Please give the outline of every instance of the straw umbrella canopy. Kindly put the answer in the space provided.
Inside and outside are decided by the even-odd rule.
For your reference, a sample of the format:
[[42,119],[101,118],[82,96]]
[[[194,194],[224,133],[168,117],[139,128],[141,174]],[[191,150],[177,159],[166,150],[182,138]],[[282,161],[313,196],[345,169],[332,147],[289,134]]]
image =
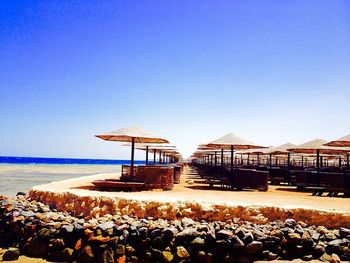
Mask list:
[[289,151],[294,153],[309,154],[316,154],[317,173],[318,172],[319,174],[320,166],[319,160],[320,158],[320,154],[326,154],[330,155],[339,154],[344,154],[346,153],[350,150],[346,148],[336,147],[331,147],[323,146],[328,142],[322,139],[316,139],[311,141],[310,141],[288,149]]
[[327,154],[331,155],[338,154],[344,154],[350,151],[350,148],[346,147],[331,147],[325,146],[327,143],[327,141],[322,139],[317,139],[310,141],[288,149],[288,151],[295,153],[308,154],[314,154],[318,152],[320,153],[318,154]]
[[262,146],[257,144],[240,137],[232,133],[229,133],[220,138],[209,143],[207,146],[217,148],[221,148],[222,152],[222,162],[223,160],[223,149],[230,149],[231,151],[231,171],[233,171],[233,154],[235,149],[248,149],[261,148],[265,148]]
[[104,134],[94,135],[97,137],[107,141],[132,142],[131,143],[131,176],[135,175],[134,174],[134,155],[135,143],[169,143],[169,141],[139,127],[131,126],[133,127],[128,127],[119,129],[114,131],[108,132]]
[[[268,149],[266,153],[269,154],[269,159],[270,169],[272,166],[272,155],[283,155],[287,154],[288,155],[288,159],[290,162],[290,152],[286,149],[289,149],[293,147],[296,147],[296,145],[291,143],[286,143],[279,146]],[[277,156],[276,158],[276,164],[277,162]]]
[[241,154],[241,160],[243,160],[242,157],[243,153],[244,154],[248,156],[252,155],[256,155],[257,165],[260,165],[260,156],[268,154],[268,150],[269,150],[273,147],[271,146],[264,148],[256,148],[244,150],[239,151],[239,154]]
[[287,143],[276,147],[275,147],[268,149],[267,152],[269,154],[277,155],[286,154],[290,151],[286,150],[294,147],[296,147],[296,145],[291,143]]
[[[340,147],[350,147],[350,134],[333,141],[332,141],[328,143],[324,144],[325,146]],[[349,154],[350,151],[349,151],[346,156],[347,162],[347,170],[349,170],[350,169]]]
[[344,147],[350,147],[350,134],[348,135],[347,135],[336,140],[332,141],[329,142],[324,144],[325,146],[329,146]]
[[325,143],[327,143],[327,141],[322,139],[316,139],[309,141],[293,147],[289,148],[288,149],[289,152],[297,153],[312,154],[316,153],[317,151],[318,150],[322,148]]

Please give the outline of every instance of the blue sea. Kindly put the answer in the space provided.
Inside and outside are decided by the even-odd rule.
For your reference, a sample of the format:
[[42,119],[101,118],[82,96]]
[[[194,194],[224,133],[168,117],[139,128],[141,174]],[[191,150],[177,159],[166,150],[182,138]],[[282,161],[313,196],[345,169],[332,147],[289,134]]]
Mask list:
[[[36,185],[46,184],[51,182],[84,176],[105,173],[115,176],[120,174],[121,165],[126,164],[130,164],[130,160],[114,160],[92,159],[57,158],[20,157],[16,157],[0,156],[0,195],[15,196],[17,192],[28,192],[30,188]],[[135,164],[144,164],[144,161],[135,161]]]
[[[33,157],[20,157],[4,156],[0,156],[0,164],[4,163],[13,164],[81,164],[104,165],[117,165],[130,164],[130,160],[121,160],[99,159],[88,159],[66,158],[55,158]],[[137,161],[136,159],[135,164],[143,164],[146,162],[144,161]]]

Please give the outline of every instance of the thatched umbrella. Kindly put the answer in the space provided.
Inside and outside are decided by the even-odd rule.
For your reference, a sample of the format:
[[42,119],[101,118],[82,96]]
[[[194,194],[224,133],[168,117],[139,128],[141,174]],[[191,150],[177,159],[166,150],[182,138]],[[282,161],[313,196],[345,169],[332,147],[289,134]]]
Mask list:
[[[278,155],[287,154],[288,156],[287,160],[290,161],[290,152],[286,149],[289,149],[295,147],[296,145],[291,143],[288,143],[266,150],[269,155],[270,163],[270,169],[272,166],[272,155]],[[276,158],[276,163],[277,161],[277,156]],[[289,163],[288,166],[290,165]]]
[[310,141],[289,149],[288,148],[289,151],[294,153],[311,154],[316,154],[316,161],[317,171],[319,174],[320,166],[320,154],[326,154],[330,155],[339,154],[344,154],[350,151],[348,150],[350,149],[343,147],[345,148],[337,147],[333,147],[323,146],[327,144],[327,141],[326,141],[322,139],[316,139],[311,141]]
[[264,155],[268,153],[268,149],[269,150],[273,147],[268,147],[264,148],[257,148],[245,150],[243,150],[239,152],[241,155],[242,157],[242,154],[247,154],[249,156],[251,154],[256,155],[257,157],[257,165],[261,164],[260,163],[260,155]]
[[95,136],[104,140],[108,141],[131,142],[131,175],[133,178],[134,172],[134,153],[135,143],[169,143],[169,141],[143,129],[138,127],[128,127],[126,128],[122,128],[114,131],[108,132],[104,134],[96,135]]
[[237,149],[249,149],[260,148],[264,148],[264,147],[257,144],[249,141],[238,136],[232,133],[229,133],[220,138],[209,143],[207,146],[215,148],[221,148],[221,156],[222,166],[223,164],[223,150],[226,149],[230,149],[231,151],[231,171],[233,171],[233,158],[234,150]]
[[[336,140],[328,142],[329,143],[324,144],[325,146],[340,147],[350,147],[350,134]],[[347,166],[347,170],[349,170],[350,168],[349,158],[349,154],[348,152],[346,156]]]
[[326,146],[344,147],[350,147],[350,133],[349,135],[342,137],[336,140],[332,141],[329,142],[324,144]]

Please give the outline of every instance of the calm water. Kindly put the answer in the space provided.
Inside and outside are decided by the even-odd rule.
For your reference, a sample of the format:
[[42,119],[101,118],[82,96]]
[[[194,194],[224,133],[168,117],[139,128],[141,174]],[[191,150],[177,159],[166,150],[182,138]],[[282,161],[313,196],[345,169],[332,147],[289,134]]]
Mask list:
[[102,173],[120,173],[120,165],[129,163],[128,161],[118,160],[104,160],[82,159],[69,159],[47,158],[10,157],[0,157],[0,195],[7,195],[14,196],[18,191],[28,192],[31,187],[56,181],[72,178]]

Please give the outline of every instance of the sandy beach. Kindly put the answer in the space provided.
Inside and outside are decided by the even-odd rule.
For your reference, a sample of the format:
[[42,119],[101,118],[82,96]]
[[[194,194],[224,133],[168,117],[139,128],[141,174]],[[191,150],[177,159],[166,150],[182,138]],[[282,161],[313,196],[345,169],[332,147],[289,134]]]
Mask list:
[[[152,211],[151,216],[160,216],[170,219],[174,219],[179,211],[184,215],[194,218],[221,219],[231,216],[239,216],[245,219],[258,221],[282,219],[291,216],[299,220],[303,220],[310,224],[322,224],[330,227],[345,226],[350,226],[350,204],[346,198],[324,197],[317,197],[308,192],[296,192],[295,187],[281,186],[271,186],[267,192],[251,191],[237,191],[223,190],[217,187],[209,188],[208,184],[198,183],[196,179],[193,184],[186,183],[188,179],[192,179],[196,176],[190,168],[186,167],[180,184],[175,184],[172,191],[159,191],[161,190],[135,192],[99,191],[93,188],[91,182],[97,180],[111,178],[111,174],[101,174],[71,179],[33,187],[31,194],[33,198],[54,206],[60,209],[88,215],[92,211],[98,214],[114,213],[118,212],[125,213],[133,212],[140,216],[145,216]],[[155,212],[153,206],[158,206]]]
[[350,214],[350,204],[347,198],[338,198],[322,196],[323,197],[314,197],[311,193],[296,191],[295,187],[291,187],[282,185],[276,186],[270,186],[267,192],[252,191],[248,190],[244,191],[240,191],[224,190],[218,187],[209,188],[208,184],[202,182],[198,183],[195,178],[193,185],[186,182],[194,178],[189,167],[186,167],[180,184],[175,184],[173,190],[169,191],[158,191],[122,192],[110,192],[93,190],[91,182],[94,180],[113,178],[111,174],[100,174],[71,179],[66,180],[33,187],[33,191],[44,191],[56,193],[70,193],[79,196],[107,197],[146,201],[181,202],[189,202],[196,201],[208,204],[220,204],[234,206],[271,206],[280,207],[288,209],[300,208],[339,213]]

